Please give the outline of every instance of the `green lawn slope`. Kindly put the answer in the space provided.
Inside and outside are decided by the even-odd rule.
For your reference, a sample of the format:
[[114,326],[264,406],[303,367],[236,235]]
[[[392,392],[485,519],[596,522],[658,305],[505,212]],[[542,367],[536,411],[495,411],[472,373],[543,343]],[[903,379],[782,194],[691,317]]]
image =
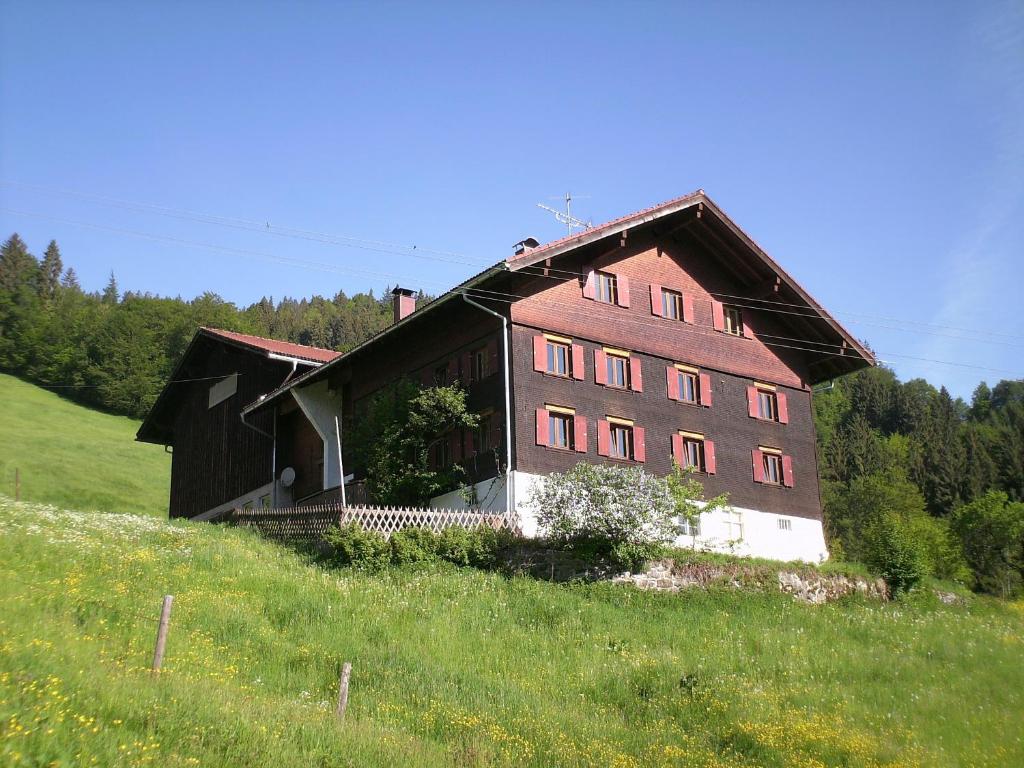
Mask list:
[[0,400],[3,415],[0,419],[0,492],[14,497],[15,469],[21,470],[21,499],[57,504],[64,507],[140,513],[167,516],[170,458],[161,447],[134,442],[139,422],[82,407],[45,390],[8,375],[0,374]]
[[[130,515],[73,512],[0,498],[0,765],[7,766],[461,766],[807,766],[1024,766],[1021,726],[1024,704],[1024,607],[981,598],[947,607],[926,596],[894,605],[856,601],[813,607],[784,596],[721,591],[662,594],[609,585],[561,585],[452,568],[389,571],[379,575],[317,569],[298,556],[243,530]],[[148,672],[161,596],[175,595],[164,672],[157,678]],[[333,717],[338,667],[345,660],[353,663],[349,715],[343,724]]]

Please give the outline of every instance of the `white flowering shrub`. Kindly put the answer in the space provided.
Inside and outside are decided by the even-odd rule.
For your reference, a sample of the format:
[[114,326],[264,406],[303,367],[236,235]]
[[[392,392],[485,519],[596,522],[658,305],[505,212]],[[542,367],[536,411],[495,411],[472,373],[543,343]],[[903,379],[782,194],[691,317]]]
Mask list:
[[660,546],[674,539],[673,517],[677,514],[677,502],[665,480],[650,474],[638,467],[618,467],[581,463],[568,472],[552,474],[532,489],[530,502],[538,511],[538,520],[542,533],[555,544],[586,554],[607,557],[624,565],[632,565],[656,555]]

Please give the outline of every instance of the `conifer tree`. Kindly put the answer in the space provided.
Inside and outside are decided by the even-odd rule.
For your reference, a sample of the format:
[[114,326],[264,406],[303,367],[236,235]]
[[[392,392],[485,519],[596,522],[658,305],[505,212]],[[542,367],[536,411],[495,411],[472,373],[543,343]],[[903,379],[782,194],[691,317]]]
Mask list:
[[66,289],[81,292],[81,287],[77,275],[77,274],[73,268],[69,267],[64,273],[61,282],[62,287]]
[[113,271],[111,271],[108,283],[102,294],[102,302],[106,304],[117,304],[119,299],[119,292],[117,282]]
[[63,269],[59,248],[55,240],[51,240],[45,252],[40,271],[39,288],[40,297],[47,301],[54,298],[60,285],[60,280]]
[[33,290],[37,287],[39,275],[39,264],[18,234],[14,233],[0,248],[0,290],[14,295],[20,288],[27,287]]

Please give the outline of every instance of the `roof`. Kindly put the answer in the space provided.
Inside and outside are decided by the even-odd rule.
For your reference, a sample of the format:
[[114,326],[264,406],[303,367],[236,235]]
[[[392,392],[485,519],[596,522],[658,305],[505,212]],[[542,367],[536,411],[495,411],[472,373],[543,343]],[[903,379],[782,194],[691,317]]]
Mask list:
[[164,412],[173,407],[174,395],[180,388],[176,385],[188,382],[184,372],[189,359],[201,345],[201,342],[219,342],[262,356],[279,356],[314,368],[339,357],[341,352],[214,328],[200,327],[196,331],[188,346],[176,365],[173,372],[145,418],[136,435],[136,440],[161,444],[170,444],[170,431],[163,418]]
[[206,327],[201,327],[198,332],[225,339],[247,347],[269,353],[321,363],[329,362],[342,354],[334,350],[298,344],[230,331]]
[[[688,210],[695,211],[697,216],[708,214],[717,220],[723,233],[732,237],[768,273],[776,277],[798,298],[824,320],[832,334],[841,338],[843,348],[849,347],[856,355],[844,358],[848,361],[860,359],[870,365],[875,364],[874,356],[838,322],[710,199],[702,188],[685,195],[654,205],[520,253],[488,267],[400,321],[382,330],[348,352],[338,356],[320,368],[304,373],[245,407],[242,412],[248,413],[267,405],[294,387],[321,376],[334,365],[338,364],[457,296],[478,286],[498,274],[519,272],[544,260],[553,258],[641,225],[645,225]],[[770,300],[754,299],[768,309],[771,305]]]

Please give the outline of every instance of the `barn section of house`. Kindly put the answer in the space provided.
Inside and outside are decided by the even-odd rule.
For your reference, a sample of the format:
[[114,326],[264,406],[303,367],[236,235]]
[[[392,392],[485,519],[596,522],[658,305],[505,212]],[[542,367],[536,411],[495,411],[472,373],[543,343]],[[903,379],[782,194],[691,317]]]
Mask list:
[[[278,472],[289,460],[281,457],[301,438],[286,419],[299,406],[323,443],[319,479],[294,494],[298,504],[339,497],[343,476],[358,483],[365,469],[365,457],[355,455],[344,437],[375,395],[402,377],[425,385],[459,380],[468,389],[470,407],[483,417],[479,431],[439,435],[430,455],[435,464],[459,462],[468,468],[482,507],[516,511],[527,533],[537,528],[528,501],[531,488],[552,471],[565,471],[580,461],[645,467],[654,474],[667,474],[674,463],[695,467],[708,495],[729,493],[731,509],[703,515],[698,527],[681,526],[679,541],[774,558],[817,560],[827,556],[822,528],[811,398],[812,385],[874,363],[872,356],[701,191],[541,246],[530,238],[519,243],[513,256],[487,269],[420,309],[405,290],[395,292],[395,324],[355,349],[270,391],[243,408],[246,418],[277,422]],[[462,496],[456,491],[431,500],[434,506],[461,506]]]
[[[259,414],[243,422],[241,415],[242,406],[293,378],[337,357],[338,352],[210,328],[199,328],[177,366],[137,433],[137,440],[166,446],[173,453],[168,514],[172,517],[205,518],[235,507],[254,505],[273,506],[275,498],[274,414]],[[285,412],[281,417],[287,424],[288,440],[277,450],[297,466],[314,465],[322,461],[322,442],[310,423],[299,414]],[[306,483],[319,488],[319,473],[311,482],[306,474],[297,475],[296,484]]]

